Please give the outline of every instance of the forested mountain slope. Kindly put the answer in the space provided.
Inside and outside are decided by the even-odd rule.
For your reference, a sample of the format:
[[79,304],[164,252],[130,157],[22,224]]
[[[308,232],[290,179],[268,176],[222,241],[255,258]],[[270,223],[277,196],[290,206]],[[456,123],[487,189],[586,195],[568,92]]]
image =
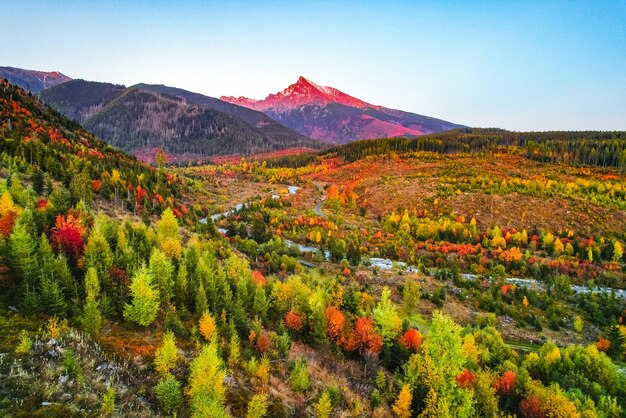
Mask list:
[[[239,117],[241,113],[252,123],[257,113],[246,109],[237,112],[236,106],[225,103],[217,107],[213,99],[180,90],[141,85],[128,88],[111,84],[74,80],[41,92],[41,99],[69,117],[78,121],[97,136],[122,150],[144,154],[154,154],[155,149],[162,148],[178,160],[199,159],[213,155],[248,154],[297,147],[319,147],[319,143],[308,139],[273,122],[267,122],[265,116],[259,116],[254,125]],[[169,96],[162,92],[174,93]],[[216,109],[226,108],[227,112]]]

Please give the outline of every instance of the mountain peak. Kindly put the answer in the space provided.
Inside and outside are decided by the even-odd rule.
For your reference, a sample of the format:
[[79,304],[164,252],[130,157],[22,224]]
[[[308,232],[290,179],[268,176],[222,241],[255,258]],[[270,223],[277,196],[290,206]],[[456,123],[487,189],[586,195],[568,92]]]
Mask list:
[[243,97],[221,97],[224,101],[263,112],[278,122],[298,132],[315,139],[321,139],[339,142],[346,142],[354,140],[387,137],[412,137],[434,132],[462,127],[459,125],[420,115],[387,108],[369,103],[344,93],[336,88],[321,85],[303,76],[299,76],[296,82],[279,92],[272,94],[261,100],[255,100]]
[[344,93],[332,87],[322,86],[303,76],[299,76],[296,82],[290,85],[284,90],[274,94],[269,94],[264,100],[256,100],[243,97],[222,96],[221,100],[261,111],[265,111],[271,109],[279,109],[286,110],[304,106],[325,106],[334,103],[340,104],[361,109],[369,108],[378,110],[379,106],[375,106]]
[[317,84],[311,80],[304,77],[305,76],[300,76],[295,84],[291,85],[286,91],[295,86],[305,89],[311,89],[315,90],[320,93],[327,96],[332,96],[335,89]]

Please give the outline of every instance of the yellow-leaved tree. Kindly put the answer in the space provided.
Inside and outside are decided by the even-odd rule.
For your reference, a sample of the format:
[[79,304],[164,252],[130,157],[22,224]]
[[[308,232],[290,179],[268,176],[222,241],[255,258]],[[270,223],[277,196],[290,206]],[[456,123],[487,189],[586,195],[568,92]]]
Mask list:
[[175,368],[179,358],[178,349],[175,342],[175,338],[173,332],[166,332],[163,337],[163,342],[160,348],[157,350],[154,361],[157,372],[164,376],[168,374],[171,369]]
[[132,278],[130,286],[130,291],[132,298],[131,304],[126,304],[124,310],[124,318],[145,327],[151,324],[156,318],[159,307],[159,292],[153,283],[153,278],[148,268],[143,263],[139,270]]
[[207,311],[205,311],[201,318],[199,322],[199,331],[206,341],[210,341],[216,334],[216,329],[217,329],[215,320],[213,316]]
[[398,418],[410,418],[412,413],[411,409],[412,395],[409,385],[404,385],[401,390],[396,401],[392,407],[393,412],[395,413]]
[[190,404],[193,418],[207,417],[218,418],[224,418],[228,417],[224,407],[225,397],[225,393],[224,378],[225,374],[220,356],[219,356],[216,343],[212,342],[211,344],[203,346],[199,355],[191,362],[190,369],[189,384],[186,390],[187,395],[191,398]]
[[156,234],[157,242],[161,251],[171,258],[179,258],[181,254],[182,250],[178,221],[170,208],[166,208],[163,212],[160,219],[156,225]]

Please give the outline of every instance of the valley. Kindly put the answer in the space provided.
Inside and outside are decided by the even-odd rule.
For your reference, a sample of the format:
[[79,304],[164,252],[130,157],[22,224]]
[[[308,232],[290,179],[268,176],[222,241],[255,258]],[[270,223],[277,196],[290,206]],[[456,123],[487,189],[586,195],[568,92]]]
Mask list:
[[[625,406],[626,279],[623,246],[626,241],[626,157],[623,132],[516,133],[500,130],[466,128],[412,138],[375,139],[322,147],[299,146],[244,156],[226,147],[223,155],[183,162],[156,145],[146,163],[103,141],[24,90],[4,81],[0,87],[0,411],[6,416],[191,416],[196,417],[391,416],[621,416]],[[208,110],[160,92],[104,85],[116,98],[86,103],[80,112],[114,111],[135,127],[147,122],[124,111],[130,96],[154,97],[153,114],[184,117]]]

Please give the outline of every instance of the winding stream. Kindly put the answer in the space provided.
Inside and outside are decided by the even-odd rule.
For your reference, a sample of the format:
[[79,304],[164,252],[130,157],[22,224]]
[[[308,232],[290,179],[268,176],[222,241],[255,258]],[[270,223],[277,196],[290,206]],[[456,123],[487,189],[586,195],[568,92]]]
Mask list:
[[[395,261],[390,259],[373,257],[368,259],[367,265],[373,267],[377,267],[382,270],[389,270],[398,269],[413,273],[418,273],[418,268],[401,261]],[[577,294],[601,293],[608,294],[612,293],[618,298],[626,300],[626,289],[617,289],[606,287],[598,287],[590,288],[586,286],[576,285],[570,285],[572,291]],[[520,287],[537,291],[546,291],[545,287],[535,279],[527,279],[514,277],[510,277],[503,280],[507,283]],[[282,239],[283,243],[290,247],[295,247],[299,252],[316,254],[320,251],[322,251],[325,261],[330,261],[330,250],[323,250],[319,247],[300,244],[287,239]],[[210,218],[214,221],[226,216],[247,206],[247,203],[238,203],[233,209],[217,214],[211,215]],[[460,275],[467,280],[478,280],[480,276],[469,273],[464,273]],[[288,195],[294,194],[301,188],[297,186],[287,186]],[[218,232],[225,234],[227,231],[223,228],[218,228]],[[206,224],[207,217],[199,221]],[[282,198],[278,195],[271,195],[272,198]],[[318,206],[325,201],[322,199]]]

